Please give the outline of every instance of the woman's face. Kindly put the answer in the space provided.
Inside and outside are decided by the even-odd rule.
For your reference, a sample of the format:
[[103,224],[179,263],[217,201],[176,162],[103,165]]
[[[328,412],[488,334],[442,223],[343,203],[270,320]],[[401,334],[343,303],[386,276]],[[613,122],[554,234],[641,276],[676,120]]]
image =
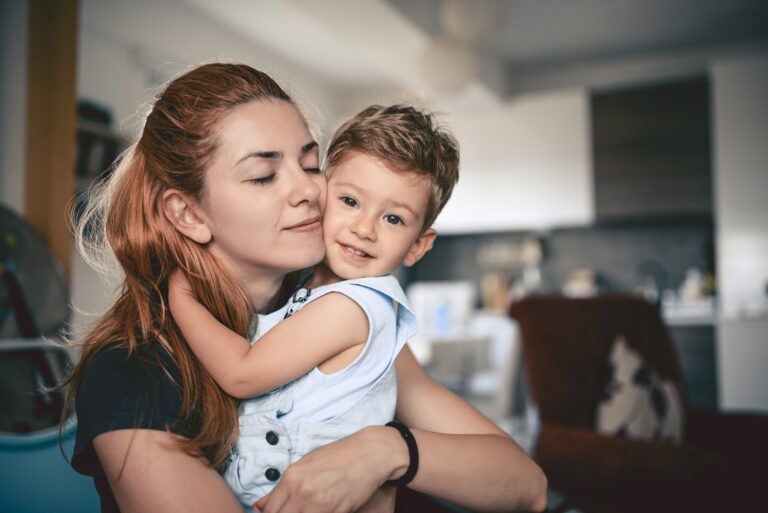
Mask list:
[[287,272],[315,265],[323,258],[324,250],[320,223],[326,195],[326,179],[319,169],[319,150],[306,125],[305,119],[291,103],[278,100],[252,101],[237,107],[218,124],[218,146],[207,171],[205,187],[200,206],[200,214],[212,235],[209,249],[246,283],[283,276]]

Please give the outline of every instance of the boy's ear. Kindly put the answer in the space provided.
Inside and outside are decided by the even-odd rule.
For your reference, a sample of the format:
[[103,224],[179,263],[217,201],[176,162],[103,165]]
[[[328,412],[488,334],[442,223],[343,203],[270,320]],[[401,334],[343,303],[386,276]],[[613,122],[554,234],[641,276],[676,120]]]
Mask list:
[[436,229],[430,228],[423,232],[419,237],[411,246],[403,261],[403,265],[410,267],[416,263],[432,248],[437,235]]
[[175,189],[171,189],[164,192],[163,197],[163,210],[166,217],[177,230],[182,234],[200,244],[205,244],[211,241],[212,234],[202,218],[195,210],[195,203],[185,194]]

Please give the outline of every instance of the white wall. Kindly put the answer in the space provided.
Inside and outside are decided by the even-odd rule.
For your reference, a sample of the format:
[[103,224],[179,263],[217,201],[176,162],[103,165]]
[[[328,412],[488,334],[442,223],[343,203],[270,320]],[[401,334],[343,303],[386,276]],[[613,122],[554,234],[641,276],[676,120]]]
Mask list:
[[718,363],[720,404],[723,409],[743,409],[768,411],[768,276],[768,52],[756,57],[723,60],[713,63],[711,70],[713,95],[715,223],[716,237],[718,292],[721,317],[718,327]]
[[337,101],[335,92],[322,78],[303,69],[185,3],[172,0],[133,0],[129,2],[117,0],[81,0],[78,90],[80,96],[102,101],[115,110],[116,119],[129,131],[135,120],[135,111],[140,104],[150,102],[159,84],[200,63],[215,61],[237,61],[244,62],[268,73],[286,87],[298,102],[310,110],[316,109],[321,117],[335,112]]
[[567,90],[540,94],[522,95],[498,108],[451,112],[445,119],[453,129],[461,147],[461,175],[454,194],[436,223],[437,230],[443,233],[539,228],[589,224],[594,218],[590,129],[588,97],[586,90]]
[[720,409],[726,411],[747,411],[768,414],[768,317],[745,319],[724,319],[719,322],[717,328],[718,360],[717,358],[719,404]]
[[24,179],[25,157],[27,45],[28,5],[25,0],[3,0],[0,4],[0,203],[19,213],[23,212],[24,206],[25,183]]
[[[337,100],[334,92],[320,79],[288,62],[185,4],[166,0],[151,1],[81,0],[80,27],[78,53],[78,99],[86,98],[101,103],[112,111],[116,129],[129,141],[135,140],[159,84],[196,64],[216,60],[245,62],[269,73],[284,84],[308,114],[316,132],[328,133],[329,129],[321,125],[319,120],[333,117]],[[73,307],[72,329],[75,334],[82,334],[95,317],[106,309],[110,302],[116,277],[111,277],[106,281],[88,266],[79,255],[75,254],[73,260],[71,291]]]
[[768,281],[768,54],[758,57],[717,62],[712,66],[714,133],[714,184],[716,209],[719,288],[719,297],[724,316],[732,317],[751,311],[768,313],[768,297],[765,292]]

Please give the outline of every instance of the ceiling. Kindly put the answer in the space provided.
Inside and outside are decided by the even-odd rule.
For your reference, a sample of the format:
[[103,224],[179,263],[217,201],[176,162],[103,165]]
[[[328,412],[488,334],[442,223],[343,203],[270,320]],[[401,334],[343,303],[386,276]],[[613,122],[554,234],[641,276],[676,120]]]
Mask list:
[[[494,102],[522,92],[571,87],[610,87],[626,83],[704,72],[715,54],[747,48],[768,49],[768,0],[308,0],[166,0],[185,4],[229,27],[342,91],[418,91],[433,98],[448,97],[453,101],[485,99]],[[433,79],[442,73],[463,79],[460,87],[439,87]],[[443,46],[441,54],[429,53],[441,41],[461,42],[458,46]],[[437,69],[440,59],[447,60]]]
[[[569,63],[598,58],[611,58],[642,53],[659,52],[742,41],[768,37],[768,2],[763,0],[467,0],[473,11],[491,10],[494,15],[485,34],[480,35],[473,46],[479,51],[490,53],[506,66],[533,66]],[[386,0],[432,36],[441,33],[441,6],[458,2],[450,0]]]
[[763,0],[470,0],[386,0],[433,38],[451,34],[451,22],[456,23],[456,18],[470,20],[481,18],[482,33],[464,39],[485,65],[486,81],[493,82],[490,71],[503,78],[498,89],[509,92],[514,89],[514,80],[524,75],[551,73],[559,67],[572,69],[577,66],[590,66],[600,62],[614,62],[652,56],[674,55],[748,45],[768,39],[768,2]]

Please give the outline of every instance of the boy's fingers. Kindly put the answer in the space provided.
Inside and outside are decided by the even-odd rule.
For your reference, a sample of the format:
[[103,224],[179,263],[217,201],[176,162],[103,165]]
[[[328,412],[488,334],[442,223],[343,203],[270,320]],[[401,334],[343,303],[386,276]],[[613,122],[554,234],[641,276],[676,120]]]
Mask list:
[[270,495],[271,494],[268,494],[254,502],[252,506],[252,509],[259,511],[263,510],[266,505],[268,502]]

